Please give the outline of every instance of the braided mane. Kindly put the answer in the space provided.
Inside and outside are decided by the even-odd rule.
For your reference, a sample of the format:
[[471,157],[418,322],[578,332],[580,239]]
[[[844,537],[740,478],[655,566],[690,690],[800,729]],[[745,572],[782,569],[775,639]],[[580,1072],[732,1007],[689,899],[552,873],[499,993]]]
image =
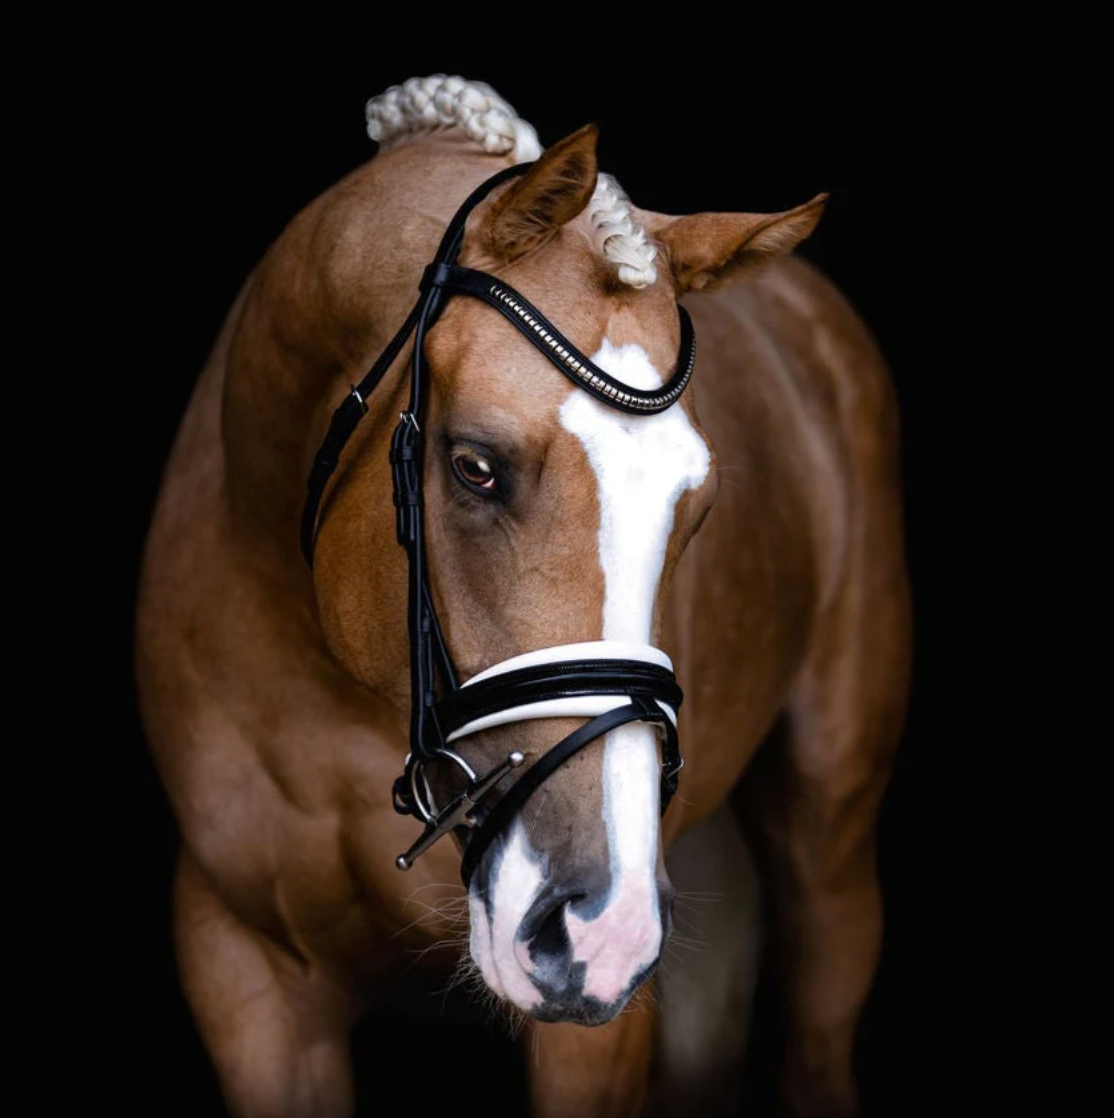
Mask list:
[[[490,154],[512,154],[516,162],[536,160],[543,152],[534,128],[488,85],[455,76],[437,75],[410,79],[369,100],[365,108],[369,136],[387,150],[417,135],[437,130],[458,128]],[[655,282],[657,274],[654,262],[658,250],[636,218],[626,195],[612,176],[601,173],[587,210],[595,248],[616,266],[619,281],[639,289]]]

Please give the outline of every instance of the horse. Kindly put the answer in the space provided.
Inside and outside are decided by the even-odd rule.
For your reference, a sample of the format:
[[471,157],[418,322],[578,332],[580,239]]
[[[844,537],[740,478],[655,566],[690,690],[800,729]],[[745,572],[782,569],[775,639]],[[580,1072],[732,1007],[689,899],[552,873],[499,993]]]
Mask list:
[[[780,213],[661,214],[638,208],[596,162],[596,128],[588,125],[542,151],[535,130],[486,84],[440,75],[394,86],[366,106],[376,154],[292,219],[241,287],[197,383],[169,457],[146,543],[137,601],[135,663],[142,722],[182,837],[174,885],[174,939],[182,988],[236,1118],[351,1115],[354,1106],[349,1034],[368,1009],[405,994],[413,966],[504,1008],[530,1049],[529,1092],[534,1115],[706,1114],[731,1103],[743,1055],[762,909],[785,1035],[777,1073],[781,1112],[805,1118],[856,1113],[852,1042],[879,956],[882,916],[875,866],[876,820],[904,720],[910,661],[910,601],[903,549],[897,409],[887,367],[867,328],[833,284],[791,250],[816,228],[824,195]],[[517,804],[459,881],[476,829],[551,750],[585,725],[586,711],[558,704],[532,718],[485,725],[452,744],[454,764],[414,774],[411,567],[399,540],[391,441],[417,371],[415,344],[428,379],[418,462],[426,590],[463,693],[540,649],[618,647],[680,682],[685,694],[607,731],[568,757]],[[690,315],[699,355],[684,392],[654,414],[625,413],[554,370],[554,361],[478,298],[448,298],[425,335],[380,358],[430,274],[425,269],[463,199],[503,169],[515,169],[477,201],[460,233],[459,265],[504,283],[558,327],[571,352],[636,395],[657,392],[680,365]],[[309,564],[300,550],[307,478],[338,403],[378,358],[382,372],[313,511]],[[412,793],[456,805],[491,770],[483,811],[455,815],[418,858],[399,858],[420,832],[397,802],[404,765]],[[695,905],[695,961],[657,968],[672,933],[675,892],[695,885],[723,903]],[[673,723],[685,767],[666,780],[662,763]]]

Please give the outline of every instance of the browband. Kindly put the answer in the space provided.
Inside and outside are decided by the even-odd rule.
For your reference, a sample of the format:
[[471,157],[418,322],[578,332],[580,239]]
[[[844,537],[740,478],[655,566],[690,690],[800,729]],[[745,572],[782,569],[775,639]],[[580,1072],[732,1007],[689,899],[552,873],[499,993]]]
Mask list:
[[[392,792],[395,809],[425,821],[424,833],[396,863],[403,870],[440,837],[458,827],[471,829],[460,868],[466,885],[492,839],[509,822],[543,780],[593,740],[628,722],[641,721],[658,726],[662,736],[661,811],[667,810],[682,765],[675,721],[683,697],[667,655],[650,646],[601,641],[530,652],[485,670],[461,687],[436,615],[425,572],[422,481],[422,422],[425,381],[424,340],[448,298],[457,293],[491,305],[565,376],[608,406],[636,415],[654,414],[676,403],[691,378],[695,359],[694,331],[687,312],[679,304],[680,346],[675,373],[658,390],[644,391],[614,379],[582,353],[520,293],[497,277],[456,264],[469,214],[493,189],[531,167],[520,163],[493,175],[470,194],[448,225],[433,261],[422,273],[417,302],[377,360],[335,410],[309,474],[301,522],[301,549],[311,568],[322,500],[343,450],[367,409],[367,401],[413,334],[409,404],[392,436],[390,452],[398,539],[408,557],[408,622],[411,686],[410,754]],[[591,719],[539,757],[492,807],[483,798],[526,760],[518,750],[481,776],[448,744],[509,721],[560,716]],[[457,767],[467,784],[443,809],[438,810],[424,769],[433,761]],[[443,697],[438,698],[436,680],[440,676]]]
[[678,303],[681,337],[678,363],[673,375],[666,384],[654,391],[643,391],[616,380],[585,356],[535,307],[513,287],[483,272],[453,264],[430,267],[424,281],[451,294],[464,294],[481,300],[498,311],[528,339],[560,371],[577,385],[611,406],[635,414],[654,413],[669,407],[680,396],[690,379],[695,361],[695,339],[690,317]]

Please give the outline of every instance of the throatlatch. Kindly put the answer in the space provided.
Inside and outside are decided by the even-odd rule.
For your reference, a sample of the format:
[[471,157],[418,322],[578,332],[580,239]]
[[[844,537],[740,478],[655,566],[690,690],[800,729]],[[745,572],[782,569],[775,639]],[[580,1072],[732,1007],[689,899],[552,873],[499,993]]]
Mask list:
[[[681,338],[677,367],[668,382],[655,391],[642,391],[614,379],[581,353],[520,292],[490,274],[457,265],[468,215],[492,190],[533,166],[527,163],[500,170],[471,193],[450,221],[432,263],[423,272],[416,304],[376,362],[336,409],[311,469],[301,526],[301,548],[311,568],[321,502],[344,447],[368,408],[367,401],[413,333],[409,404],[392,436],[390,453],[398,540],[407,552],[411,704],[410,753],[392,792],[395,809],[424,821],[423,834],[395,863],[404,870],[439,838],[460,826],[470,830],[460,870],[466,886],[489,843],[549,775],[586,745],[621,725],[638,720],[657,726],[662,735],[661,812],[667,809],[682,765],[675,721],[683,697],[667,655],[652,646],[602,640],[536,650],[492,666],[461,686],[438,622],[426,576],[423,531],[423,443],[421,427],[426,379],[424,340],[448,298],[455,294],[471,296],[496,309],[566,377],[607,405],[631,414],[656,414],[676,402],[691,378],[695,357],[694,332],[687,312],[678,304]],[[545,752],[490,806],[487,795],[527,759],[516,750],[489,771],[479,775],[449,744],[500,723],[560,716],[591,719]],[[437,808],[424,768],[432,762],[451,764],[461,772],[467,784],[444,808]]]

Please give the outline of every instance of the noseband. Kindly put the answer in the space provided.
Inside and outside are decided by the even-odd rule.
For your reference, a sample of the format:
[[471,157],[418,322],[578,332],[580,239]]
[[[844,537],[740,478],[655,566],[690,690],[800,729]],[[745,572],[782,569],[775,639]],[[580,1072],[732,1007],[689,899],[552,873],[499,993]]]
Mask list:
[[[549,775],[592,741],[625,724],[639,720],[657,726],[663,735],[660,808],[663,815],[674,793],[682,765],[675,720],[683,697],[668,657],[653,646],[603,640],[537,650],[497,663],[460,685],[434,609],[425,568],[422,507],[422,422],[426,375],[423,340],[450,296],[458,294],[477,298],[497,310],[573,383],[613,408],[640,416],[663,411],[679,399],[691,376],[696,352],[690,318],[678,304],[682,343],[675,373],[658,391],[641,391],[614,379],[583,355],[523,296],[493,275],[457,265],[468,215],[495,188],[531,167],[521,163],[491,176],[466,199],[449,224],[432,263],[423,271],[417,303],[376,362],[336,409],[312,467],[301,525],[302,550],[311,568],[321,500],[343,449],[367,409],[367,400],[413,333],[409,405],[393,434],[390,453],[398,540],[409,557],[408,614],[411,688],[410,752],[392,793],[396,812],[417,816],[425,825],[422,835],[395,863],[403,871],[438,839],[459,826],[470,830],[460,869],[466,887],[487,846]],[[462,738],[499,724],[551,717],[586,717],[591,719],[544,753],[492,805],[488,794],[526,759],[516,750],[486,773],[477,774],[452,746]],[[425,770],[433,763],[451,765],[465,779],[465,788],[438,810]]]

